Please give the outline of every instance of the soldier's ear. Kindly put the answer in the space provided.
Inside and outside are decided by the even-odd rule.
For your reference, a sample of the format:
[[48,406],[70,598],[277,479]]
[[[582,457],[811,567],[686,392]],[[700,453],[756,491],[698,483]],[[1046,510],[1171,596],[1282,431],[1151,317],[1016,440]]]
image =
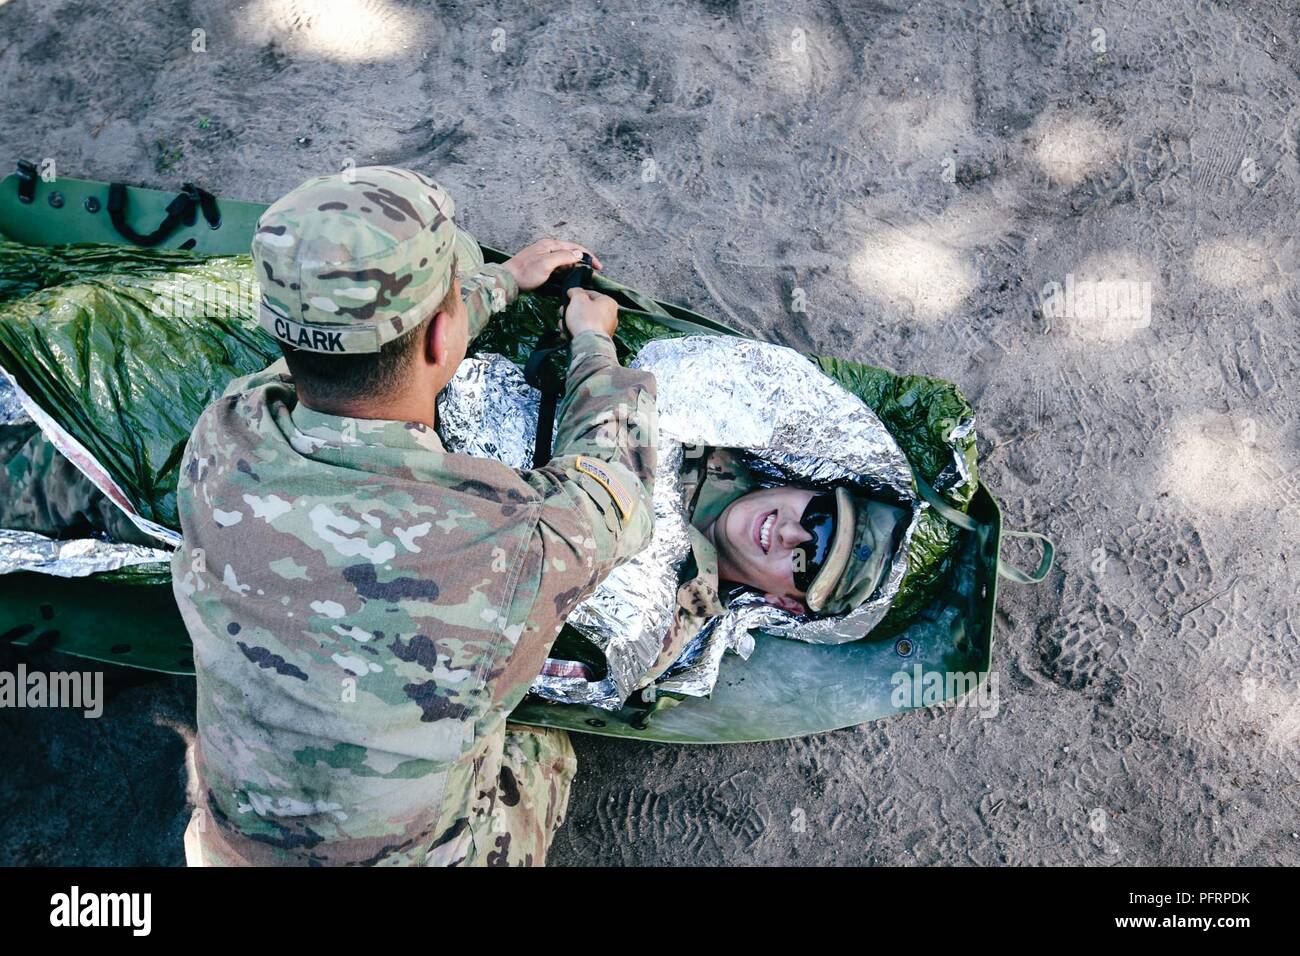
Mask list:
[[465,341],[464,317],[457,313],[456,308],[461,303],[459,278],[455,278],[450,291],[429,323],[425,334],[424,357],[428,363],[454,369],[464,357]]
[[429,364],[437,364],[437,354],[440,346],[437,340],[439,323],[439,314],[435,314],[433,318],[429,321],[421,336],[422,340],[420,345],[421,353],[420,357]]
[[429,364],[447,366],[453,364],[457,359],[455,352],[454,320],[450,314],[444,311],[439,311],[428,324],[424,337],[424,358]]

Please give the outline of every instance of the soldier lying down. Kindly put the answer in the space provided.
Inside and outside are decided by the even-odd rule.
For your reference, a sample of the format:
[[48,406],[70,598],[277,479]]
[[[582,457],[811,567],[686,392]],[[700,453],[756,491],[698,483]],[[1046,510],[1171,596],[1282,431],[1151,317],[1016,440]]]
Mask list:
[[[898,537],[905,530],[907,512],[840,487],[830,492],[794,486],[762,487],[736,451],[714,447],[686,457],[681,487],[690,522],[691,554],[681,569],[673,623],[663,640],[659,656],[641,683],[648,683],[661,676],[708,621],[724,612],[726,600],[743,589],[759,593],[770,603],[793,613],[844,614],[871,597],[888,570]],[[0,526],[66,537],[85,533],[144,544],[152,543],[55,449],[34,426],[0,428]],[[547,673],[565,673],[563,665],[549,660]]]
[[791,486],[759,487],[759,478],[743,464],[740,454],[729,449],[714,448],[686,458],[682,479],[683,498],[690,521],[691,553],[680,573],[674,621],[655,664],[643,683],[662,675],[709,619],[724,613],[725,600],[744,588],[761,594],[767,602],[790,612],[840,615],[855,609],[872,595],[886,575],[900,535],[906,530],[908,515],[906,511],[840,486],[830,491]]

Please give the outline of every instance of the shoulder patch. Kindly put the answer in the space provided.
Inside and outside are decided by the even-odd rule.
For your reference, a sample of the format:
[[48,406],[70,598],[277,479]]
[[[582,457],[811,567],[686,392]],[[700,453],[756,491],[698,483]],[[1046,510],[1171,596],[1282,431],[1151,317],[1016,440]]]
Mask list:
[[634,506],[632,497],[617,478],[609,471],[603,462],[586,456],[578,456],[575,465],[577,469],[597,481],[609,494],[618,509],[621,519],[625,523],[629,520]]

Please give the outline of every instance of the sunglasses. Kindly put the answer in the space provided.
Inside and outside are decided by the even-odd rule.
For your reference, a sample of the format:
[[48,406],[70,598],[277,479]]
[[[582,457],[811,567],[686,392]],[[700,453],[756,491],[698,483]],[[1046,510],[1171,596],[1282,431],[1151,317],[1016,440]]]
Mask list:
[[805,508],[799,523],[812,537],[795,548],[792,557],[794,583],[798,591],[805,593],[820,571],[830,550],[834,535],[837,511],[835,495],[831,493],[822,493],[815,496]]

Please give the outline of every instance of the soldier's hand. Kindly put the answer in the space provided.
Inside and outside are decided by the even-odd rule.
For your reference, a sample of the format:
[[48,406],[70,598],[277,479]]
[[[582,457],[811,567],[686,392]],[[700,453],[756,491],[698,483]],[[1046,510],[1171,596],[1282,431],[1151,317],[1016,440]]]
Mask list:
[[618,325],[618,309],[615,300],[603,294],[580,288],[574,288],[569,291],[569,303],[565,312],[565,323],[571,335],[576,337],[581,331],[594,330],[613,337]]
[[552,238],[538,240],[502,264],[513,275],[521,291],[529,291],[539,287],[558,269],[570,267],[580,262],[584,253],[591,255],[594,268],[598,270],[604,268],[598,258],[582,245]]

